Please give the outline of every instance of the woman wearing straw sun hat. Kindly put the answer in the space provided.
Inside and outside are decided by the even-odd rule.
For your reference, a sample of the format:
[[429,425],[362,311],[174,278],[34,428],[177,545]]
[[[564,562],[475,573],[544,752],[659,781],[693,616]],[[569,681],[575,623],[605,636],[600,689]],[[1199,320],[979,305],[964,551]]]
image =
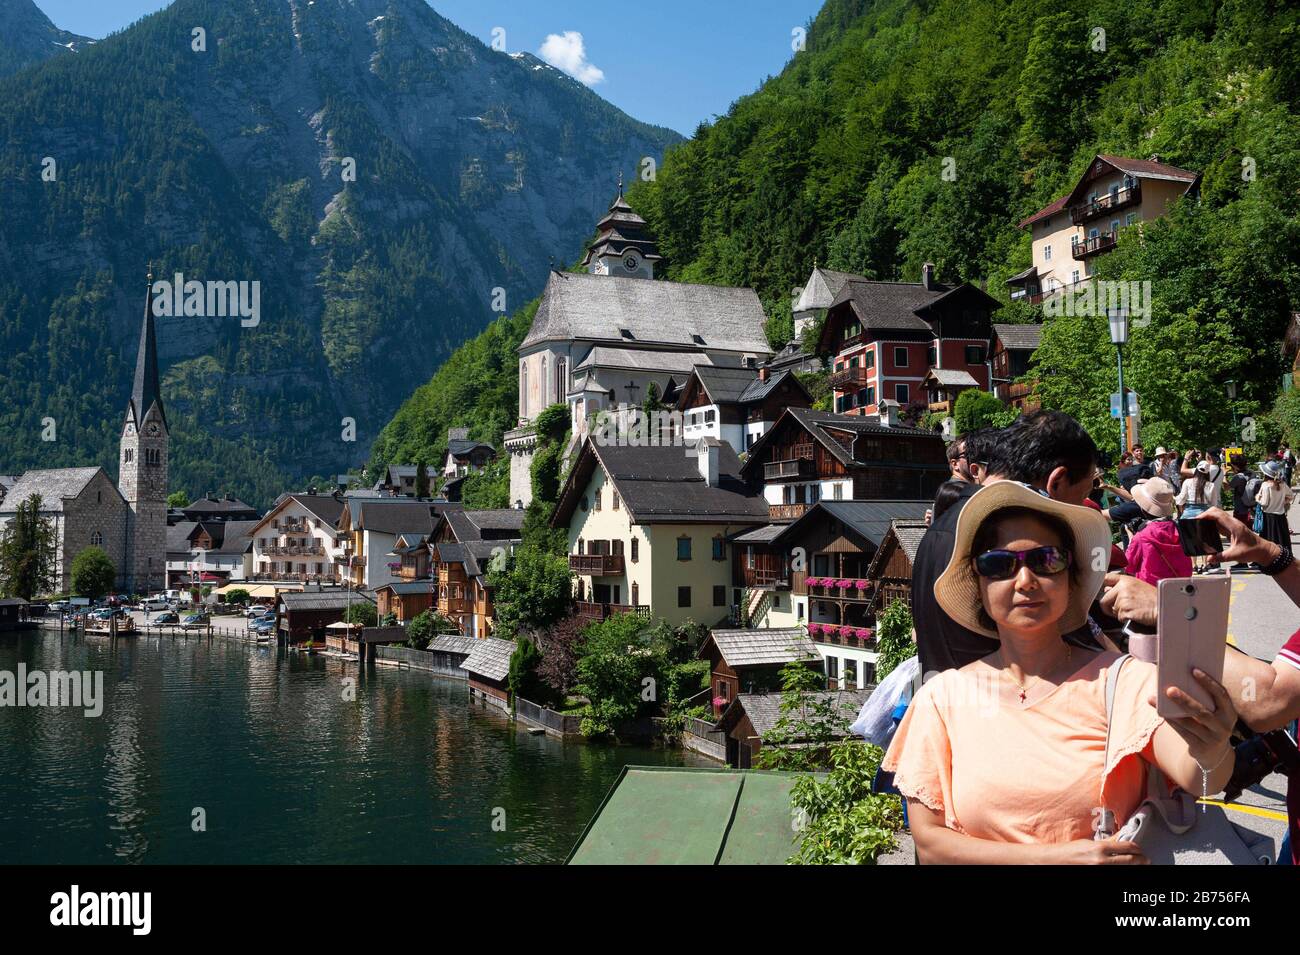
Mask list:
[[1154,478],[1135,485],[1132,496],[1150,520],[1133,537],[1126,552],[1128,573],[1153,585],[1166,578],[1191,577],[1193,570],[1191,558],[1184,553],[1176,526],[1173,521],[1175,496],[1172,487],[1163,478]]
[[1061,636],[1086,622],[1089,605],[1102,585],[1110,539],[1108,522],[1096,511],[1050,500],[1026,485],[1004,481],[986,485],[966,502],[956,527],[953,557],[935,585],[936,600],[956,622],[1001,642],[999,650],[962,668],[942,672],[925,683],[899,727],[882,764],[906,799],[919,859],[924,863],[1141,863],[1145,860],[1135,843],[1093,838],[1096,819],[1112,813],[1118,828],[1139,805],[1146,792],[1146,762],[1155,763],[1174,784],[1200,793],[1204,765],[1207,791],[1218,792],[1230,776],[1234,760],[1228,739],[1236,714],[1222,686],[1204,675],[1197,677],[1217,703],[1213,713],[1171,687],[1170,696],[1192,709],[1193,717],[1164,720],[1155,711],[1156,675],[1153,665],[1129,658],[1120,671],[1110,725],[1110,766],[1105,766],[1107,723],[1105,692],[1107,669],[1118,655],[1067,645]]

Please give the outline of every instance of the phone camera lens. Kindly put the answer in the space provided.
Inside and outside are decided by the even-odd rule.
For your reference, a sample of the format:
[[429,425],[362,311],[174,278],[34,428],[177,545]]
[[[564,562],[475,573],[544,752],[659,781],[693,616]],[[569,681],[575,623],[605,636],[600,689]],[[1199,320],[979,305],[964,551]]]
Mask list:
[[1197,592],[1195,586],[1191,584],[1184,585],[1184,593],[1188,595],[1193,595]]

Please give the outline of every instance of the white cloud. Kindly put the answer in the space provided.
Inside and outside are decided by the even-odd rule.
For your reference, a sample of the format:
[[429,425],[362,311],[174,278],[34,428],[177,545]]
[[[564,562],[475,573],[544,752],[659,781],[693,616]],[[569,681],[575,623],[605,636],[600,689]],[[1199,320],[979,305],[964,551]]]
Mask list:
[[592,86],[604,80],[604,72],[587,60],[583,35],[576,31],[566,31],[561,34],[549,34],[541,46],[539,55],[544,61],[566,73],[585,85]]

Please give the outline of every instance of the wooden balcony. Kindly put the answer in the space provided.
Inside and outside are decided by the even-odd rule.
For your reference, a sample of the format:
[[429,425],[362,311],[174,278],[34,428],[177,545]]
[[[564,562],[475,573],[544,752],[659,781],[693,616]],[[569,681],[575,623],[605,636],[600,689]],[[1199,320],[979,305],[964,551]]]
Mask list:
[[1103,195],[1094,200],[1071,208],[1071,219],[1073,224],[1080,225],[1090,220],[1141,202],[1141,184],[1140,180],[1115,192]]
[[570,570],[576,574],[596,577],[607,576],[621,576],[625,570],[624,557],[621,553],[609,555],[569,555],[569,562]]
[[769,504],[769,519],[773,521],[791,521],[796,520],[803,516],[812,505],[805,503],[783,503],[781,504]]
[[1073,259],[1082,260],[1109,250],[1115,247],[1117,240],[1115,233],[1107,232],[1073,242],[1071,250]]
[[629,605],[578,601],[575,605],[577,616],[582,620],[602,621],[614,616],[628,613],[632,613],[647,619],[650,615],[650,607],[646,605]]
[[952,399],[945,399],[941,400],[928,402],[928,410],[932,413],[941,412],[947,414],[951,414],[953,402]]
[[839,390],[855,390],[870,385],[873,369],[861,367],[850,367],[833,372],[829,379],[829,384],[832,389]]

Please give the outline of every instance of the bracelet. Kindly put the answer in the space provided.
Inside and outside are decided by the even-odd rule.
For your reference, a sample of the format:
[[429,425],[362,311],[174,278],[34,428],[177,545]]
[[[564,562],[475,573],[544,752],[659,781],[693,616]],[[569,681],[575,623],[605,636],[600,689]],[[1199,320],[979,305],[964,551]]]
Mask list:
[[1260,572],[1266,576],[1275,577],[1291,565],[1294,561],[1293,554],[1283,549],[1276,558],[1267,565],[1260,568]]
[[1224,754],[1212,767],[1206,768],[1194,757],[1193,758],[1204,777],[1216,771],[1228,757],[1236,751],[1229,741],[1226,746],[1226,750]]

